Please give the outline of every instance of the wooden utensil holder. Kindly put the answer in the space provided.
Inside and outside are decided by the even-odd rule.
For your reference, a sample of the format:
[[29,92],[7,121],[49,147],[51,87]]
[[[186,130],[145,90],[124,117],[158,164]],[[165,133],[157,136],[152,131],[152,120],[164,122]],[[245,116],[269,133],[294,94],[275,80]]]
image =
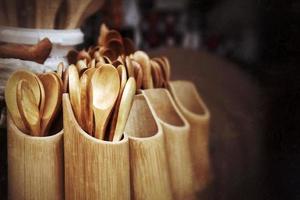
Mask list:
[[8,144],[8,199],[17,200],[23,199],[25,200],[38,199],[49,200],[64,199],[64,174],[63,151],[63,131],[51,136],[43,137],[36,137],[30,136],[20,131],[13,122],[9,115],[7,120]]
[[195,86],[192,82],[186,81],[171,81],[168,87],[179,109],[191,126],[189,138],[191,152],[195,176],[196,178],[196,187],[198,192],[202,191],[209,183],[211,181],[212,177],[210,165],[208,143],[209,145],[209,131],[210,113],[207,107],[199,95]]
[[68,94],[63,94],[64,137],[65,172],[65,198],[70,200],[79,199],[130,199],[130,185],[129,148],[128,138],[126,137],[119,142],[110,142],[97,139],[89,135],[78,125],[73,112]]
[[153,200],[151,199],[164,200],[172,199],[171,189],[166,155],[165,152],[165,146],[162,128],[158,121],[153,117],[153,113],[150,108],[143,95],[136,95],[127,122],[125,129],[125,135],[128,135],[129,139],[130,159],[130,169],[132,193],[132,198],[135,199]]
[[165,138],[166,152],[170,173],[171,184],[173,193],[173,197],[176,199],[193,199],[195,196],[194,192],[193,173],[192,162],[190,153],[189,148],[189,134],[190,128],[188,123],[179,111],[174,102],[169,92],[165,89],[149,89],[141,91],[145,96],[145,97],[149,104],[153,109],[155,115],[154,115],[162,126]]

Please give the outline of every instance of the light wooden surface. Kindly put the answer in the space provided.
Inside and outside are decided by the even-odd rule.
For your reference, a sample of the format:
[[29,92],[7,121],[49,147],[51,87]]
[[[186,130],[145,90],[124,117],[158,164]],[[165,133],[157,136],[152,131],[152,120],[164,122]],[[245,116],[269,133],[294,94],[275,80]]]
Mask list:
[[23,200],[40,199],[49,200],[64,199],[64,193],[63,186],[64,188],[63,155],[63,131],[60,132],[52,136],[46,137],[33,137],[25,134],[19,131],[10,118],[8,118],[8,186],[8,198],[14,200],[25,199]]
[[129,151],[128,138],[125,138],[119,142],[109,142],[97,139],[89,135],[81,129],[77,122],[73,113],[68,94],[64,94],[63,97],[64,133],[64,145],[65,167],[65,199],[75,200],[78,199],[130,199]]
[[168,200],[172,199],[172,195],[165,149],[164,138],[161,125],[159,123],[154,117],[143,95],[136,95],[133,104],[125,129],[125,134],[129,136],[131,179],[132,199],[139,199],[150,200],[154,199],[159,200]]
[[169,92],[165,89],[149,89],[147,90],[143,90],[142,92],[155,113],[159,122],[163,129],[165,140],[166,149],[166,153],[168,161],[171,183],[172,190],[174,199],[193,199],[194,197],[195,187],[193,177],[194,179],[193,173],[191,156],[189,148],[189,136],[190,126],[179,111],[174,102]]
[[197,192],[203,191],[211,181],[212,177],[210,165],[210,159],[208,150],[210,118],[210,114],[208,109],[203,101],[200,97],[198,93],[196,88],[192,82],[186,81],[171,81],[169,84],[169,89],[176,104],[180,111],[188,122],[190,126],[189,138],[191,154],[192,154],[192,160],[194,171],[196,188]]

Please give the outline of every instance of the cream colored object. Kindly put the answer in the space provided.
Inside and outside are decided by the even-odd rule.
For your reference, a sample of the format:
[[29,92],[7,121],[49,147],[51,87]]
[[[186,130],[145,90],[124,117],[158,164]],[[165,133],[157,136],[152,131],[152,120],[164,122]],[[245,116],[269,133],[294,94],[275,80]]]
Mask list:
[[173,196],[176,199],[191,199],[195,198],[194,193],[193,174],[192,162],[190,153],[189,148],[189,135],[190,127],[188,123],[179,111],[174,102],[169,92],[165,89],[149,89],[142,91],[150,105],[153,109],[156,114],[155,115],[162,126],[165,138],[166,150],[166,155],[167,155],[170,173]]
[[169,89],[177,105],[181,112],[188,121],[191,127],[190,134],[190,139],[189,139],[192,156],[193,163],[196,181],[197,191],[202,191],[212,179],[210,164],[208,144],[209,144],[209,131],[210,113],[208,109],[198,93],[196,87],[192,82],[186,81],[170,81],[169,84]]
[[132,192],[132,199],[154,200],[168,200],[173,199],[171,189],[168,170],[166,154],[165,153],[165,146],[163,132],[162,128],[158,121],[153,117],[153,113],[150,108],[143,95],[136,95],[133,104],[125,129],[125,135],[128,135],[130,148],[130,169]]
[[119,142],[109,142],[97,139],[89,135],[81,129],[76,120],[73,113],[68,95],[64,93],[63,98],[64,135],[64,145],[65,167],[65,200],[84,199],[115,199],[130,200],[130,195],[129,152],[128,138],[125,138]]
[[60,200],[64,200],[64,179],[63,168],[64,164],[63,159],[63,131],[60,132],[52,136],[46,137],[36,137],[30,136],[20,131],[13,122],[9,116],[7,123],[8,139],[8,195],[9,199],[16,200],[25,199],[23,200],[37,199],[50,200],[55,199]]

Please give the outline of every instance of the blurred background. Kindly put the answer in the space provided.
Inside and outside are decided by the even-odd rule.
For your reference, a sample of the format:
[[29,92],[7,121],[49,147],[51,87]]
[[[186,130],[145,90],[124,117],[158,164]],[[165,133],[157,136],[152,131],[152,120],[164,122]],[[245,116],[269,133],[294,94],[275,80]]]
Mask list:
[[[299,135],[300,131],[300,76],[299,72],[300,42],[300,1],[292,0],[187,0],[106,0],[98,11],[83,22],[81,29],[85,35],[85,42],[79,49],[96,44],[99,33],[100,24],[104,22],[109,28],[119,30],[123,36],[131,38],[135,41],[137,48],[148,52],[152,55],[165,54],[169,56],[174,69],[171,77],[189,79],[194,81],[212,113],[212,130],[210,150],[214,172],[214,182],[212,187],[208,189],[201,199],[300,199],[300,179],[299,175],[300,167]],[[245,104],[246,109],[240,109],[241,102]],[[6,152],[1,152],[1,156],[5,157]],[[227,133],[221,136],[218,131]],[[210,88],[219,90],[210,91]]]

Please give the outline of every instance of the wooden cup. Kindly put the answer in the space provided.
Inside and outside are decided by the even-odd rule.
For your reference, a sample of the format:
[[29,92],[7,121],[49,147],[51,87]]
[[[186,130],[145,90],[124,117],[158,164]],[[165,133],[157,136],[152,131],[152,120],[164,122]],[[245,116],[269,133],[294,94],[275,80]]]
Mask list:
[[192,157],[193,164],[196,180],[196,188],[198,192],[202,191],[209,183],[212,178],[210,164],[208,144],[209,144],[209,131],[210,113],[207,107],[199,95],[195,86],[192,82],[186,81],[171,81],[168,87],[178,107],[191,126],[189,139]]
[[194,190],[193,177],[193,173],[191,157],[189,147],[189,134],[190,128],[188,122],[184,118],[177,108],[169,92],[165,89],[149,89],[147,90],[143,90],[142,92],[149,104],[153,109],[155,115],[154,115],[162,126],[165,138],[166,152],[170,173],[171,184],[173,193],[173,197],[176,199],[192,199],[195,197]]
[[64,186],[63,141],[63,131],[51,136],[43,137],[36,137],[28,135],[20,131],[13,122],[9,115],[7,120],[8,144],[8,199],[18,200],[22,199],[26,200],[37,199],[49,200],[64,199]]
[[169,177],[168,168],[165,150],[164,138],[161,125],[158,122],[153,116],[153,114],[143,95],[136,95],[125,128],[125,133],[129,138],[130,160],[132,195],[132,199],[139,199],[150,200],[154,199],[161,200],[165,200],[172,199],[172,195]]
[[100,140],[93,137],[87,133],[78,125],[73,112],[68,94],[63,95],[64,140],[65,170],[65,198],[70,200],[81,199],[130,199],[130,185],[129,148],[128,138],[126,137],[119,142],[112,142]]

